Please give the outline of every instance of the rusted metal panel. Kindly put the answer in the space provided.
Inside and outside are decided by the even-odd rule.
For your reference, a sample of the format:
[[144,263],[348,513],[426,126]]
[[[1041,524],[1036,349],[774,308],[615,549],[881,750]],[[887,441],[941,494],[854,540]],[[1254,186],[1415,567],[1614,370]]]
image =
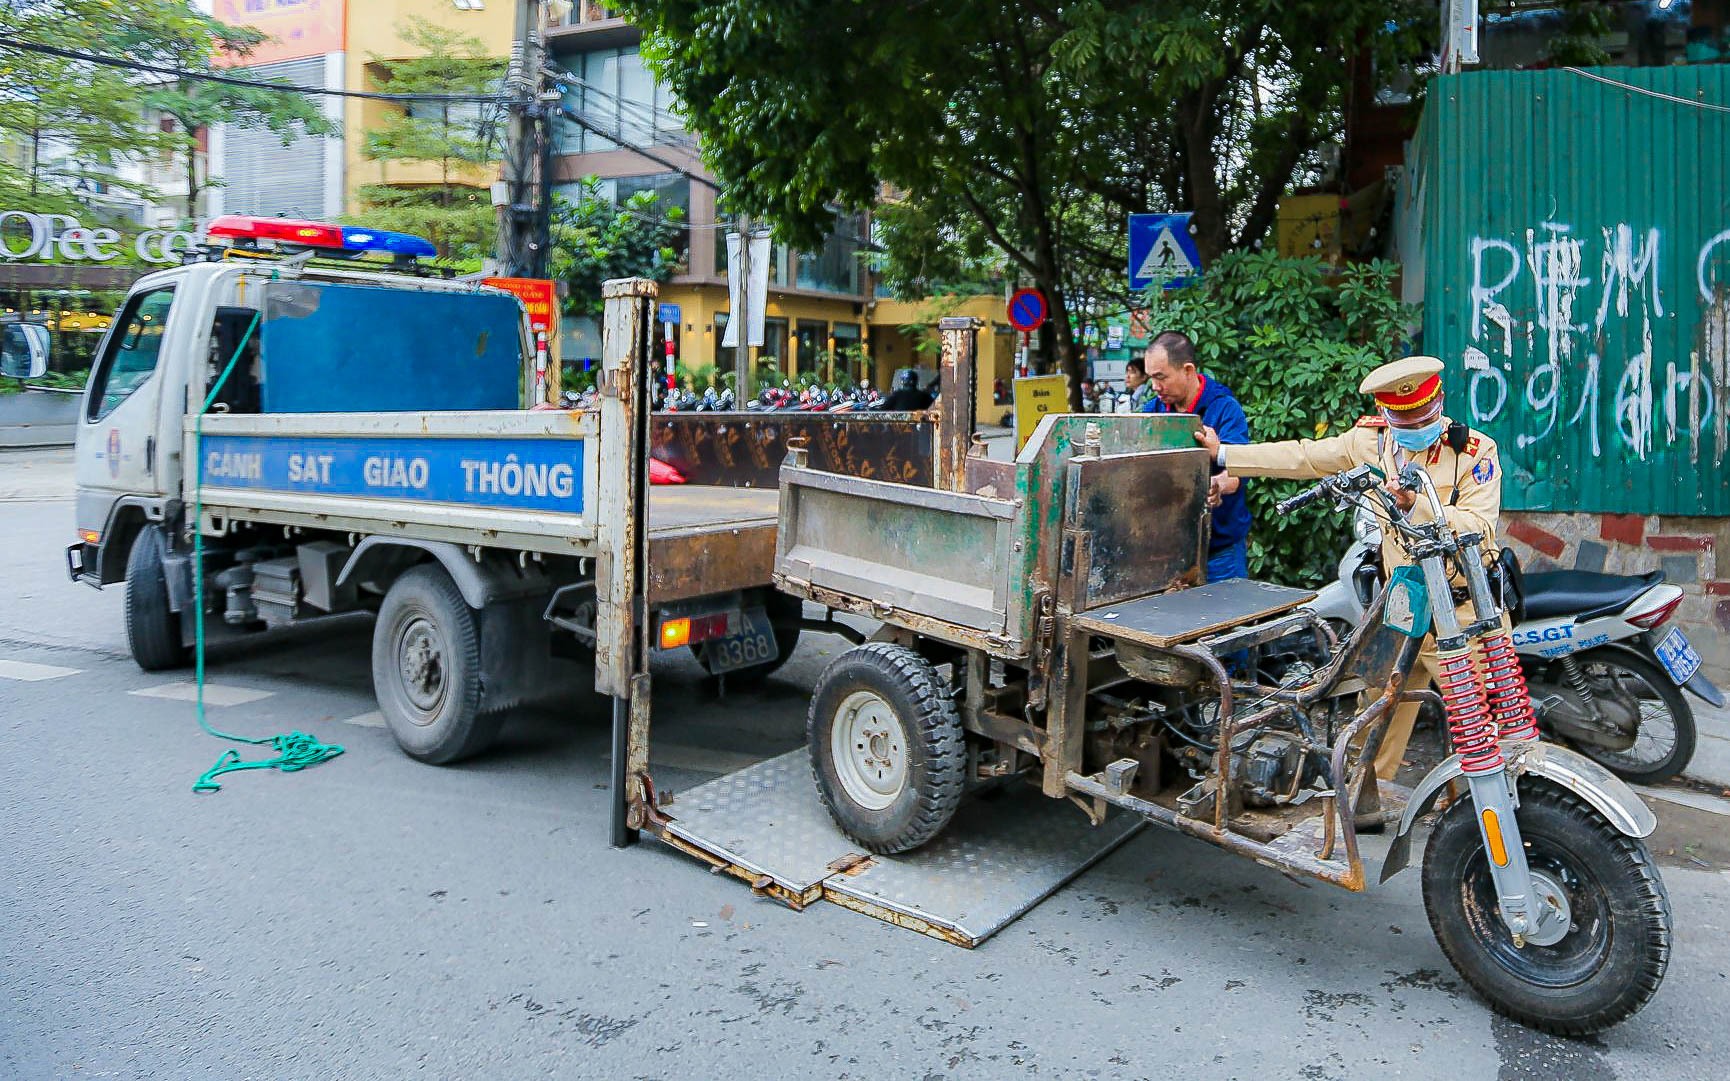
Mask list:
[[1689,65],[1645,68],[1471,72],[1432,80],[1422,134],[1421,207],[1425,350],[1446,360],[1450,414],[1497,439],[1504,473],[1503,507],[1516,510],[1730,515],[1730,487],[1723,480],[1727,450],[1724,407],[1730,394],[1730,356],[1711,307],[1730,282],[1730,131],[1723,116],[1700,107],[1730,105],[1730,66]]
[[966,459],[964,491],[993,498],[1014,498],[1016,469],[1015,463],[974,456]]
[[1011,584],[1004,575],[1015,527],[1016,506],[1009,501],[834,475],[789,465],[782,470],[782,512],[776,571],[786,577],[860,598],[884,615],[894,609],[909,610],[971,630],[1008,637]]
[[1315,593],[1241,578],[1141,598],[1097,609],[1076,617],[1075,624],[1099,635],[1136,642],[1158,649],[1196,640],[1213,632],[1279,615],[1315,598]]
[[651,423],[652,456],[676,468],[689,483],[775,489],[789,439],[803,437],[807,442],[812,467],[830,472],[924,486],[933,484],[935,425],[926,415],[901,413],[704,413],[655,413]]
[[1076,535],[1070,550],[1078,593],[1072,600],[1079,611],[1154,592],[1200,583],[1204,577],[1207,534],[1208,455],[1205,450],[1195,449],[1071,459],[1066,524]]
[[596,521],[601,553],[597,562],[596,691],[624,700],[631,695],[631,677],[640,670],[639,653],[641,573],[647,538],[638,527],[639,501],[645,494],[643,430],[643,366],[646,341],[646,304],[656,296],[656,284],[640,278],[604,282],[603,349],[599,409],[601,440]]
[[978,331],[984,324],[974,317],[952,316],[938,320],[941,343],[939,408],[940,414],[937,487],[954,491],[964,491],[965,467],[976,423],[977,395],[976,359]]
[[776,522],[772,517],[764,521],[698,529],[656,530],[651,532],[648,557],[648,601],[651,608],[680,600],[767,586],[772,578],[776,543]]

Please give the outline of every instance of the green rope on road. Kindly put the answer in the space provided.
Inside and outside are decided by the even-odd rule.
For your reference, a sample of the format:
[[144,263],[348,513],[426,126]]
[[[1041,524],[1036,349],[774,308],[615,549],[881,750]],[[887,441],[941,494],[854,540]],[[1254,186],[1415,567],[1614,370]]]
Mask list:
[[211,736],[253,746],[273,745],[278,753],[274,759],[244,760],[236,750],[230,748],[191,786],[194,793],[212,793],[222,790],[215,778],[226,773],[254,769],[277,769],[283,772],[295,772],[321,763],[345,752],[343,746],[323,743],[311,735],[297,731],[265,738],[251,738],[216,730],[207,720],[205,700],[205,660],[202,504],[202,420],[229,377],[260,322],[262,313],[256,311],[236,349],[195,416],[193,466],[195,473],[195,495],[193,529],[194,543],[193,573],[194,577],[196,716],[200,727]]

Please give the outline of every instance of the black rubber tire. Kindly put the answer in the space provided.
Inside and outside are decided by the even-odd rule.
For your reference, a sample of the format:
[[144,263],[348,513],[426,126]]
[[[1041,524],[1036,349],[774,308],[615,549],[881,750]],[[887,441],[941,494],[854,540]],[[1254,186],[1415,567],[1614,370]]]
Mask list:
[[[765,597],[764,604],[777,650],[777,659],[768,663],[737,669],[724,673],[729,684],[737,686],[755,685],[786,664],[801,638],[800,620],[803,616],[803,601],[799,598],[773,591]],[[707,642],[689,648],[696,658],[711,675],[716,675],[710,665]]]
[[168,553],[167,535],[159,524],[146,524],[136,535],[128,555],[126,578],[125,624],[128,643],[134,660],[143,671],[157,671],[182,667],[189,662],[190,651],[183,642],[180,616],[170,609],[163,560]]
[[1577,663],[1584,665],[1600,664],[1617,667],[1635,675],[1653,689],[1671,719],[1676,741],[1663,759],[1643,768],[1638,768],[1600,747],[1584,743],[1568,743],[1575,749],[1629,783],[1654,784],[1674,778],[1682,772],[1691,761],[1696,746],[1696,727],[1693,712],[1683,692],[1658,665],[1619,649],[1587,651],[1576,656]]
[[[930,662],[911,649],[897,644],[878,642],[850,648],[827,667],[814,690],[807,721],[807,746],[814,778],[822,802],[840,829],[866,850],[883,855],[914,850],[937,836],[953,817],[964,791],[967,759],[964,733],[954,706]],[[858,691],[869,691],[886,703],[906,738],[906,783],[888,806],[874,810],[847,795],[834,760],[831,737],[844,701]]]
[[1568,891],[1575,929],[1554,945],[1516,947],[1499,917],[1472,800],[1461,798],[1443,814],[1428,842],[1422,873],[1423,897],[1433,932],[1450,962],[1495,1011],[1530,1027],[1559,1035],[1582,1036],[1613,1026],[1641,1009],[1656,991],[1665,973],[1671,947],[1671,913],[1666,889],[1642,841],[1622,834],[1584,801],[1547,781],[1526,777],[1519,782],[1518,823],[1532,869],[1549,871]]
[[[389,588],[375,624],[372,645],[372,671],[375,696],[385,720],[401,749],[414,759],[433,764],[449,764],[484,750],[497,735],[503,714],[481,711],[483,694],[479,614],[469,607],[443,567],[424,563],[406,570]],[[416,641],[428,647],[428,659],[421,666],[420,687],[410,690],[411,651]]]

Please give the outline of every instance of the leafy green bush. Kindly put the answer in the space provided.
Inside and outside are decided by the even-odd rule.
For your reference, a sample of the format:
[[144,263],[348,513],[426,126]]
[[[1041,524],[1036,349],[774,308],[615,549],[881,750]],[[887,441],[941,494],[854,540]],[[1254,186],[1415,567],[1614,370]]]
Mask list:
[[[1357,391],[1362,377],[1374,367],[1403,354],[1418,315],[1393,292],[1398,266],[1385,260],[1350,266],[1337,273],[1317,258],[1286,259],[1272,252],[1234,252],[1217,259],[1195,285],[1150,298],[1150,331],[1179,330],[1193,338],[1203,370],[1227,385],[1243,404],[1256,442],[1319,437],[1341,433],[1374,406]],[[1293,482],[1261,480],[1250,482],[1249,504],[1255,519],[1249,542],[1250,574],[1265,580],[1315,586],[1332,574],[1349,538],[1349,521],[1330,507],[1316,504],[1290,516],[1276,516],[1274,503],[1297,490]]]

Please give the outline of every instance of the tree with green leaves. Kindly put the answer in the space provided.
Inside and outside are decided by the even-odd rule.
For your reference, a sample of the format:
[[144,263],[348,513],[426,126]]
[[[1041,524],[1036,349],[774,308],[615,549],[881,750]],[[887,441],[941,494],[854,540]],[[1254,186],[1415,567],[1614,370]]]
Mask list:
[[[1366,402],[1357,389],[1364,374],[1404,353],[1417,313],[1400,303],[1392,288],[1398,265],[1381,261],[1349,266],[1336,275],[1318,258],[1285,259],[1272,252],[1238,251],[1222,255],[1196,284],[1153,297],[1152,325],[1187,333],[1195,343],[1200,367],[1232,388],[1246,411],[1256,441],[1322,437],[1340,432],[1365,411]],[[1318,584],[1332,572],[1347,541],[1344,521],[1321,504],[1288,516],[1275,513],[1274,504],[1285,494],[1276,482],[1253,481],[1248,497],[1256,525],[1249,542],[1250,573],[1297,584]]]
[[1015,278],[1043,289],[1050,303],[1053,346],[1078,394],[1083,361],[1068,318],[1078,293],[1126,292],[1126,214],[1191,209],[1202,258],[1254,245],[1269,233],[1279,198],[1295,184],[1319,176],[1321,144],[1339,138],[1352,65],[1409,62],[1436,33],[1434,7],[1416,0],[1091,0],[1020,3],[956,0],[940,5],[854,1],[814,4],[780,0],[623,0],[620,6],[646,33],[644,53],[683,104],[709,166],[727,184],[731,202],[771,220],[784,240],[811,247],[833,219],[834,207],[872,205],[886,183],[906,196],[924,220],[970,244],[974,233],[1002,254]]
[[[218,52],[244,56],[264,39],[257,31],[222,24],[184,0],[134,0],[122,5],[106,0],[33,0],[0,4],[0,140],[14,151],[0,160],[0,194],[25,197],[34,209],[76,211],[75,190],[81,180],[128,186],[139,196],[154,196],[146,184],[124,182],[113,173],[117,163],[168,153],[181,158],[188,184],[187,217],[196,217],[196,198],[208,182],[197,171],[197,131],[217,122],[268,128],[290,138],[302,131],[323,135],[335,129],[304,96],[290,92],[222,85],[26,51],[8,43],[44,44],[77,53],[190,72],[213,73]],[[176,131],[163,131],[150,115],[155,108],[176,118]]]
[[661,207],[655,193],[641,190],[616,203],[605,194],[600,180],[591,176],[581,181],[574,197],[555,194],[552,207],[552,247],[549,273],[568,287],[563,310],[572,315],[600,315],[603,305],[600,285],[611,278],[642,277],[665,283],[680,267],[677,244],[684,226],[684,211],[678,207]]
[[[446,258],[462,264],[476,263],[491,251],[497,221],[488,193],[476,181],[496,175],[501,146],[498,130],[503,118],[501,108],[489,102],[453,102],[416,102],[402,105],[388,122],[365,133],[362,154],[374,162],[437,163],[440,178],[437,184],[382,183],[362,186],[359,195],[366,208],[354,217],[368,225],[426,235]],[[491,94],[499,91],[507,62],[502,58],[489,56],[481,39],[413,17],[398,28],[402,39],[417,55],[401,58],[369,57],[380,74],[376,89],[403,94]]]

